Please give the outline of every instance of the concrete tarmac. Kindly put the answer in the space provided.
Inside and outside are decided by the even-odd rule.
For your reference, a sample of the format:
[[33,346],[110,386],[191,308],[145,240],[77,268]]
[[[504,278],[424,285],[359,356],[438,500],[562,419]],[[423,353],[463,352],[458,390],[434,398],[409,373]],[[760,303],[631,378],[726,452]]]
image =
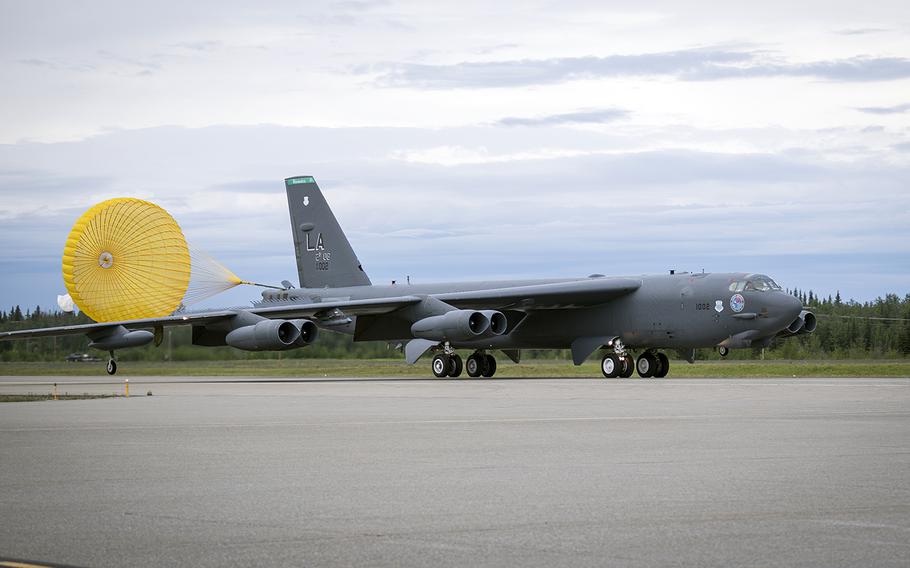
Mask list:
[[[0,556],[82,566],[401,565],[440,566],[909,566],[910,559],[910,379],[673,379],[669,380],[539,379],[418,380],[410,379],[183,379],[131,377],[131,389],[132,398],[0,404]],[[62,392],[122,392],[122,384],[79,378],[0,377],[0,392],[45,392],[56,379]]]

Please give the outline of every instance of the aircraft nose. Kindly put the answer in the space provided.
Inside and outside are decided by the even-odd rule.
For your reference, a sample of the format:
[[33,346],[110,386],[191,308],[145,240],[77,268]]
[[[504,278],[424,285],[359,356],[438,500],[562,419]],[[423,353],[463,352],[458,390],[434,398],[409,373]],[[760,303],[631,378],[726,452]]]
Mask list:
[[794,296],[780,291],[777,295],[774,308],[777,313],[781,316],[781,319],[787,322],[793,321],[801,312],[803,308],[802,303],[799,299]]

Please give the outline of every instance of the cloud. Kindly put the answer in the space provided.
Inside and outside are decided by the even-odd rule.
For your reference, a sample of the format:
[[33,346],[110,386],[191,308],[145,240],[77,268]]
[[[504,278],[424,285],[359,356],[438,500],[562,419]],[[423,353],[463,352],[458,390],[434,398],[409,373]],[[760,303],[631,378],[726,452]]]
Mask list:
[[465,88],[506,87],[558,83],[572,80],[618,76],[635,76],[675,74],[714,63],[732,63],[749,61],[751,54],[730,51],[685,50],[681,51],[650,54],[576,57],[483,62],[465,62],[449,65],[438,65],[407,63],[358,68],[360,72],[380,71],[380,83],[392,86],[414,86],[428,88]]
[[61,70],[81,72],[90,72],[95,71],[97,67],[91,64],[66,62],[48,59],[36,58],[27,58],[16,61],[22,65],[56,71]]
[[910,78],[910,59],[891,57],[878,58],[866,57],[799,63],[767,61],[762,52],[695,49],[650,54],[597,56],[481,62],[464,62],[446,65],[405,63],[358,67],[354,70],[361,73],[379,72],[378,80],[381,85],[417,87],[430,89],[511,87],[560,83],[575,80],[616,77],[673,76],[683,80],[697,81],[776,76],[811,77],[835,81],[874,81]]
[[758,63],[742,66],[711,64],[680,74],[680,78],[686,80],[710,80],[763,77],[806,77],[841,82],[855,82],[886,81],[910,78],[910,59],[891,57],[876,58],[868,57],[854,57],[854,58],[803,63]]
[[857,107],[856,110],[867,113],[881,115],[885,115],[898,114],[910,111],[910,102],[905,104],[903,104],[887,107]]
[[615,121],[626,117],[630,114],[627,110],[615,108],[605,108],[607,109],[586,110],[535,117],[506,117],[496,122],[503,126],[555,126],[571,124],[600,124]]
[[[467,128],[294,128],[275,126],[184,128],[174,127],[115,131],[78,142],[0,145],[0,190],[7,215],[0,224],[0,241],[16,245],[0,249],[0,266],[7,276],[0,284],[0,304],[47,305],[61,292],[59,251],[74,220],[91,204],[110,197],[131,195],[157,202],[174,215],[190,241],[245,278],[268,282],[296,279],[282,178],[297,174],[314,175],[373,281],[415,280],[528,277],[655,272],[667,267],[768,272],[798,286],[822,290],[828,281],[816,278],[844,255],[880,254],[869,274],[908,264],[910,196],[906,194],[907,166],[861,155],[842,161],[827,158],[825,151],[795,150],[739,153],[675,148],[640,150],[640,141],[622,135],[577,131],[556,124],[524,129],[483,126]],[[867,298],[890,291],[870,277],[847,294]],[[679,138],[708,141],[718,134],[692,130]],[[665,138],[658,129],[640,134],[641,139]],[[781,132],[791,142],[804,134]],[[787,256],[801,259],[788,269]],[[245,290],[237,301],[257,295]],[[823,264],[810,255],[827,255]]]
[[222,42],[214,40],[198,40],[192,41],[178,42],[170,45],[173,47],[185,49],[193,51],[201,52],[214,50],[223,46]]
[[848,28],[837,30],[836,29],[834,33],[841,35],[864,35],[880,33],[891,31],[892,30],[885,28],[881,28],[867,27],[865,28]]

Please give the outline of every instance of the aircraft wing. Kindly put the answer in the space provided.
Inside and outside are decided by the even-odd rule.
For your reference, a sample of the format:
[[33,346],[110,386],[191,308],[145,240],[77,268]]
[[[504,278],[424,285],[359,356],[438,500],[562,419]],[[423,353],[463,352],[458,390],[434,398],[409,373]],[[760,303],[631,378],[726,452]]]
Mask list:
[[560,309],[592,306],[606,303],[616,298],[633,292],[641,286],[641,280],[628,278],[609,278],[605,277],[574,281],[543,284],[433,295],[438,299],[460,308],[521,309],[525,310],[544,309]]
[[350,300],[304,304],[292,304],[277,306],[220,310],[208,312],[188,313],[156,318],[85,324],[13,331],[0,332],[0,340],[35,338],[89,333],[109,327],[122,326],[130,330],[183,325],[203,325],[227,319],[235,316],[242,311],[249,312],[269,318],[301,318],[318,316],[340,310],[347,316],[385,314],[422,300],[416,296],[397,297],[363,300]]
[[[156,318],[85,324],[14,331],[0,332],[0,340],[32,338],[83,334],[114,326],[122,326],[130,330],[183,325],[202,325],[228,319],[243,311],[269,318],[307,318],[328,319],[332,317],[383,315],[422,301],[422,297],[410,295],[396,297],[359,300],[326,301],[306,304],[289,304],[263,307],[227,309],[208,312],[188,313]],[[491,309],[560,309],[598,305],[635,291],[641,286],[641,280],[626,278],[594,278],[584,280],[441,294],[433,294],[436,298],[458,308]]]

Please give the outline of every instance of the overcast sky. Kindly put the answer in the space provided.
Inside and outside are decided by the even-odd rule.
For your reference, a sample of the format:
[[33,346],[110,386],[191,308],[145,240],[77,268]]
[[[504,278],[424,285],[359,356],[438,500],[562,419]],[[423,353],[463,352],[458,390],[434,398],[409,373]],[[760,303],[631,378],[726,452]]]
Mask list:
[[[100,200],[124,195],[149,199],[171,211],[191,241],[249,280],[297,280],[282,178],[300,174],[315,175],[373,281],[420,281],[655,273],[669,269],[765,272],[784,285],[867,300],[889,292],[910,293],[910,2],[470,2],[150,2],[0,1],[0,295],[0,305],[51,306],[65,289],[59,272],[63,243],[79,213]],[[247,289],[209,302],[237,304],[258,294]]]

